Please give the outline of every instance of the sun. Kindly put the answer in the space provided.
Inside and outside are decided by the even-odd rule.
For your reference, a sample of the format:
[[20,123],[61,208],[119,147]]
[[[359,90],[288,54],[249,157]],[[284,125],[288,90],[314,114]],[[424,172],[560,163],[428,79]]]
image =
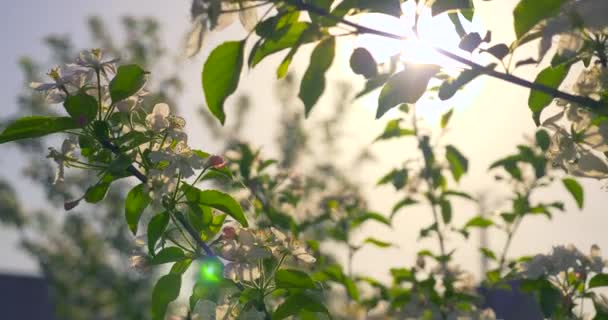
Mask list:
[[[403,6],[403,15],[399,18],[374,13],[364,14],[359,17],[358,23],[371,28],[404,36],[409,40],[396,40],[368,34],[358,36],[352,46],[366,48],[379,63],[386,62],[392,57],[398,54],[403,62],[423,64],[435,64],[442,67],[442,71],[450,75],[457,75],[464,66],[440,54],[433,48],[441,48],[482,63],[486,60],[485,56],[476,54],[472,55],[458,48],[460,40],[448,15],[444,14],[432,16],[430,8],[423,8],[419,10],[417,35],[413,30],[415,18],[416,6],[415,1],[407,1]],[[424,97],[417,103],[419,114],[429,122],[437,122],[441,115],[452,107],[462,110],[472,103],[481,90],[482,81],[476,80],[467,86],[448,101],[441,101],[432,94]],[[472,32],[482,32],[484,29],[479,20],[475,19],[471,22],[461,19],[465,30]],[[368,95],[366,99],[371,99],[371,105],[375,105],[379,92]],[[428,87],[440,85],[440,80],[432,80]]]

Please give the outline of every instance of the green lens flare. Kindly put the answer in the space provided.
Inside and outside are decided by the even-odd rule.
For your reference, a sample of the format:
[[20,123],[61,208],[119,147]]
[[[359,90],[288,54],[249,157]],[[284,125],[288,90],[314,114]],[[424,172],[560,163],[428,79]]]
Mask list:
[[200,271],[200,280],[205,283],[216,283],[220,281],[223,277],[223,269],[224,265],[218,258],[214,257],[209,257],[204,260],[201,264]]

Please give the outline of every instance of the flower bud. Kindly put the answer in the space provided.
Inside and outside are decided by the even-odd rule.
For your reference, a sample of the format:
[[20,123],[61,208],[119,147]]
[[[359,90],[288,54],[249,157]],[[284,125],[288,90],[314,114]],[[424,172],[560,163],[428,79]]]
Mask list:
[[226,163],[225,159],[223,157],[216,155],[212,155],[208,160],[207,165],[215,169],[222,169],[224,166],[225,168]]
[[228,226],[226,227],[224,227],[222,231],[222,238],[225,239],[235,239],[236,237],[236,230],[234,227]]
[[69,211],[76,207],[79,203],[81,199],[78,199],[73,201],[67,202],[64,203],[64,209],[67,211]]

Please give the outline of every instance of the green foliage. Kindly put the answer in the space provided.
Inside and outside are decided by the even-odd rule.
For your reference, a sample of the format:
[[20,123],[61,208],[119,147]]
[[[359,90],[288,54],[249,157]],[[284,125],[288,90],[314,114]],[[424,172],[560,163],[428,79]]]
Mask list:
[[240,205],[229,195],[216,190],[206,190],[202,191],[197,188],[188,185],[184,185],[183,187],[187,200],[190,202],[214,208],[219,210],[229,215],[242,225],[243,227],[247,227],[248,223],[246,218]]
[[549,17],[556,15],[564,1],[562,0],[521,0],[516,7],[513,14],[515,32],[518,39],[522,38],[523,36],[541,21]]
[[51,134],[80,127],[71,117],[56,117],[34,116],[30,116],[19,119],[8,125],[0,135],[0,144],[17,140],[42,137]]
[[202,84],[208,108],[215,117],[224,125],[225,119],[224,104],[226,99],[235,91],[238,85],[243,64],[244,51],[245,41],[234,41],[224,43],[213,50],[206,61],[202,73]]
[[582,187],[576,180],[569,178],[563,178],[562,181],[567,190],[572,196],[576,202],[580,210],[583,207],[584,203],[584,192]]
[[330,38],[323,40],[316,46],[311,55],[310,63],[301,82],[299,97],[305,105],[305,114],[307,117],[325,90],[325,74],[333,62],[335,54],[335,38],[331,37]]
[[146,82],[146,72],[139,66],[135,64],[128,65],[123,65],[118,68],[116,76],[112,80],[109,85],[110,95],[113,103],[115,103],[125,99],[135,94],[142,89]]
[[273,314],[272,317],[273,320],[279,320],[284,319],[290,316],[296,315],[301,312],[305,311],[323,313],[329,315],[329,312],[325,306],[319,301],[314,297],[309,294],[303,293],[297,293],[290,296],[286,298],[284,302],[279,305]]
[[589,289],[608,286],[608,274],[605,274],[602,273],[594,275],[589,281],[588,285]]
[[78,124],[83,127],[93,121],[98,111],[98,105],[97,100],[93,97],[84,93],[77,93],[79,94],[67,97],[64,103],[64,106],[66,110],[74,120]]
[[275,282],[277,287],[287,289],[293,288],[306,289],[316,289],[315,285],[312,279],[308,275],[307,273],[297,270],[287,269],[283,269],[276,272],[275,277]]
[[181,275],[170,273],[159,279],[154,287],[152,294],[152,305],[151,314],[153,320],[161,320],[165,318],[165,313],[170,302],[174,301],[178,297],[181,287]]
[[137,232],[139,221],[142,214],[145,209],[150,203],[152,200],[149,196],[145,189],[147,187],[143,184],[139,184],[129,191],[125,201],[125,215],[126,221],[132,233],[136,234]]
[[158,252],[152,260],[151,263],[155,265],[173,262],[177,262],[185,259],[186,255],[184,254],[183,250],[177,247],[167,247]]
[[[566,65],[560,65],[556,67],[548,67],[538,74],[534,82],[543,85],[553,88],[558,88],[561,84],[567,75],[570,67]],[[531,90],[528,102],[529,107],[534,114],[536,118],[539,118],[542,111],[546,107],[552,102],[554,97],[542,92]]]
[[387,111],[400,104],[404,103],[408,103],[412,104],[418,101],[425,92],[429,81],[439,71],[439,67],[435,65],[420,65],[408,64],[403,71],[395,74],[388,79],[381,92],[378,103],[378,108],[376,114],[376,118],[382,117]]
[[458,182],[464,173],[465,174],[468,170],[468,159],[453,146],[450,145],[446,147],[446,158],[449,164],[450,170],[455,180]]
[[163,234],[169,223],[169,214],[166,212],[161,212],[153,217],[148,224],[147,231],[147,243],[150,254],[154,256],[155,252],[156,244]]

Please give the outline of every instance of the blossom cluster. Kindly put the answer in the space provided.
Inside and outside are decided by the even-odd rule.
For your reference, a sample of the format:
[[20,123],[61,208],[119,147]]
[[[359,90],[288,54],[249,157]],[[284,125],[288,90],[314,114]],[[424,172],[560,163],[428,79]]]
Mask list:
[[251,282],[260,278],[262,274],[259,261],[273,256],[279,259],[286,257],[291,257],[294,261],[309,264],[313,263],[317,260],[307,251],[305,246],[299,241],[287,235],[281,231],[273,227],[268,230],[257,230],[245,228],[236,228],[228,226],[223,229],[221,240],[218,244],[219,248],[219,256],[227,261],[224,271],[225,277],[229,278],[236,281],[246,281]]
[[524,263],[522,273],[526,278],[536,279],[540,277],[559,277],[571,272],[583,277],[585,277],[590,273],[601,273],[606,266],[606,261],[602,259],[600,248],[596,245],[592,245],[589,255],[585,255],[572,245],[566,246],[558,246],[554,247],[551,253],[547,255],[541,254],[535,256],[529,261]]

